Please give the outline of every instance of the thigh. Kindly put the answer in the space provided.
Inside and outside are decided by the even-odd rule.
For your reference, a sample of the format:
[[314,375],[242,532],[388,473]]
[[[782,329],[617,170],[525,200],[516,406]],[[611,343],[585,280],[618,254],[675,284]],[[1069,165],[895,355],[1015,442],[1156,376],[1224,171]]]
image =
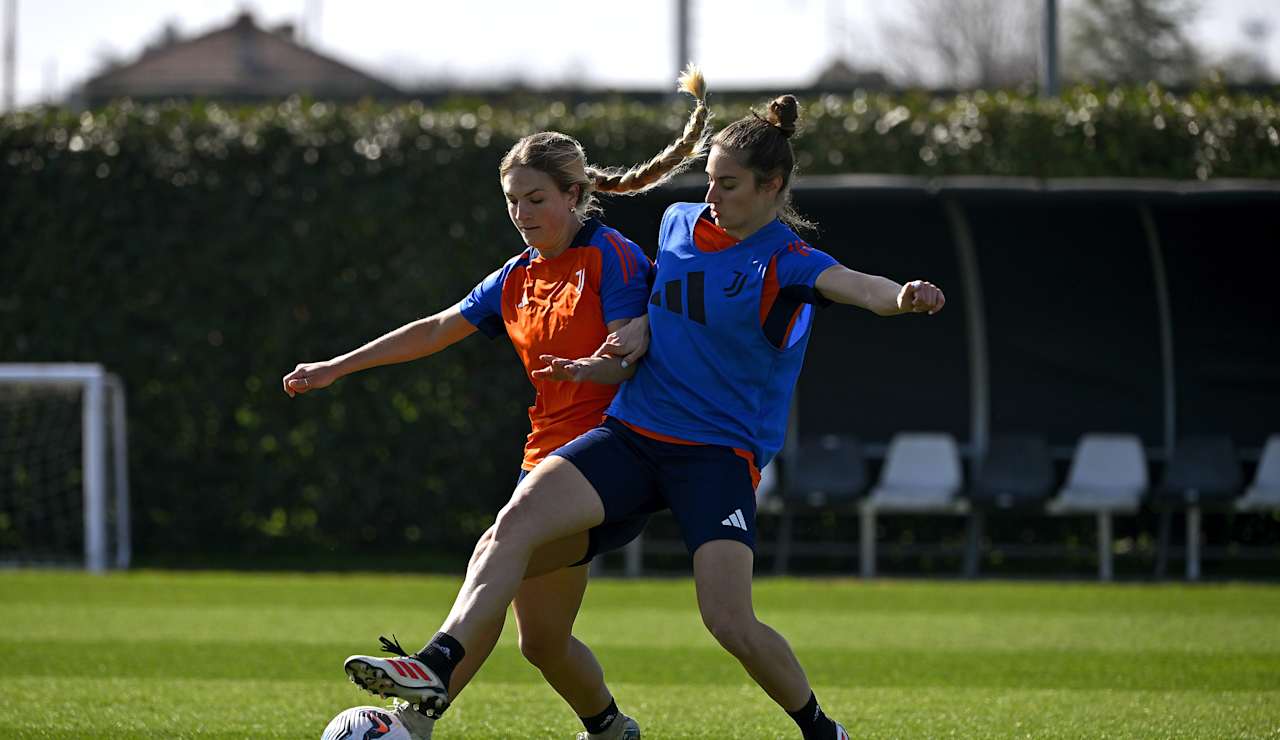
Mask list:
[[664,498],[678,522],[688,551],[693,554],[706,543],[718,540],[738,541],[754,551],[756,530],[755,513],[755,478],[749,461],[730,448],[710,445],[669,451],[663,462],[660,487]]
[[657,489],[656,469],[642,447],[643,440],[637,440],[635,434],[614,420],[607,420],[604,424],[587,432],[555,451],[536,467],[530,477],[536,476],[541,469],[552,462],[570,462],[598,493],[604,509],[603,524],[618,522],[654,512],[664,507]]
[[[590,561],[594,554],[591,549],[593,539],[588,532],[579,532],[539,546],[532,554],[525,575],[526,581],[562,569],[583,564]],[[594,533],[600,526],[589,531]]]
[[537,547],[587,530],[603,522],[604,510],[600,495],[587,479],[567,460],[549,457],[520,482],[511,498],[499,513],[494,526],[494,543],[509,541],[526,541]]
[[573,565],[583,565],[590,562],[597,556],[623,548],[638,537],[647,525],[650,517],[647,513],[612,522],[605,523],[593,528],[588,532],[585,553],[581,558],[573,562]]
[[743,543],[733,540],[714,540],[704,544],[693,553],[693,567],[698,603],[705,620],[708,616],[743,617],[753,614],[751,587],[754,562],[754,552]]
[[527,579],[522,583],[512,605],[521,639],[525,642],[543,642],[568,638],[581,605],[588,580],[588,566],[580,566],[558,569],[540,576]]
[[[590,547],[593,540],[586,532],[579,532],[539,546],[532,553],[524,577],[526,579],[534,578],[559,569],[590,561]],[[492,526],[482,537],[476,553],[492,538]],[[532,471],[521,469],[516,481],[517,489]]]

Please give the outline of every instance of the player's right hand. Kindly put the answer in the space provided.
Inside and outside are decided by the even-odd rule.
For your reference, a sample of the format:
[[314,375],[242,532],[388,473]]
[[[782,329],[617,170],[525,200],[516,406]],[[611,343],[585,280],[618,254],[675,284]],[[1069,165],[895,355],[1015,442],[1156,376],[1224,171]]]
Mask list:
[[635,363],[647,353],[650,336],[648,317],[645,315],[632,320],[607,336],[604,342],[595,352],[595,356],[609,356],[622,358],[622,367],[625,368]]
[[283,377],[282,382],[284,392],[291,397],[327,387],[337,380],[339,376],[335,369],[327,362],[298,364],[293,371]]
[[926,313],[933,315],[942,309],[945,304],[945,296],[937,286],[927,281],[917,280],[907,283],[903,286],[897,298],[898,307],[901,312]]
[[584,382],[589,379],[593,365],[602,361],[597,357],[591,357],[572,360],[543,353],[540,358],[546,365],[541,368],[532,371],[531,375],[535,378],[555,381]]

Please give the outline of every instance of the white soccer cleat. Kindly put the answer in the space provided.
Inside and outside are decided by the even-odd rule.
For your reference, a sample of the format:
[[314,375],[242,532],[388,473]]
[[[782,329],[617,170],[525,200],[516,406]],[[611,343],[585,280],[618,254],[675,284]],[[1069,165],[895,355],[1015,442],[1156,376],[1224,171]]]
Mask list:
[[604,733],[593,735],[584,731],[577,733],[576,740],[641,740],[641,731],[639,725],[634,719],[622,714],[617,717],[609,726]]
[[344,663],[344,669],[352,682],[361,688],[383,698],[394,697],[410,703],[418,711],[432,719],[438,718],[449,705],[447,688],[435,673],[421,661],[405,652],[394,639],[382,638],[383,649],[397,656],[387,659],[362,655],[349,656]]

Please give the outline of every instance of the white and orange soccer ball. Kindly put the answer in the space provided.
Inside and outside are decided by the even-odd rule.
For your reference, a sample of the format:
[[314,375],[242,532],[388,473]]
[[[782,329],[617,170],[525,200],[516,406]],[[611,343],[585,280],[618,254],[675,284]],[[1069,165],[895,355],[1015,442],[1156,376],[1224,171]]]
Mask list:
[[335,716],[324,730],[321,740],[418,740],[418,736],[410,732],[395,710],[370,706],[360,706],[347,709]]

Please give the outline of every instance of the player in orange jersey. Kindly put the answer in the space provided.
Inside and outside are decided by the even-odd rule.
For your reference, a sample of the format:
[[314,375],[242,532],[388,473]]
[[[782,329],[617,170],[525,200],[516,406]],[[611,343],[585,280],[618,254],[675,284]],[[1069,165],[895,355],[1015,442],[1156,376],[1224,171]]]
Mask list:
[[[619,383],[636,371],[623,357],[592,356],[609,334],[646,313],[652,264],[635,244],[594,217],[600,210],[593,193],[640,193],[661,184],[691,164],[702,153],[707,116],[702,77],[693,67],[681,77],[680,87],[698,100],[681,137],[648,162],[623,172],[588,167],[582,146],[568,135],[552,132],[537,133],[518,141],[501,161],[500,176],[511,219],[527,247],[482,281],[459,303],[430,317],[407,324],[351,352],[324,362],[300,364],[282,379],[284,391],[291,396],[322,389],[345,375],[372,367],[415,360],[435,353],[476,332],[510,338],[536,391],[520,478],[561,446],[600,423]],[[603,670],[588,647],[571,635],[588,579],[587,563],[596,555],[623,546],[642,531],[647,515],[550,542],[533,557],[514,602],[521,650],[581,718],[586,729],[579,738],[639,738],[639,725],[619,711],[603,679]],[[416,665],[395,659],[370,659],[351,679],[379,694],[374,683],[388,676],[423,687],[414,704],[431,719],[438,715],[469,681],[496,643],[504,622],[502,617],[487,625],[485,639],[473,642],[450,677],[425,676]],[[546,357],[588,357],[575,368],[581,383],[565,383],[547,378]],[[485,552],[494,534],[490,529],[477,545],[476,554]],[[404,654],[396,642],[384,640],[386,651]]]

